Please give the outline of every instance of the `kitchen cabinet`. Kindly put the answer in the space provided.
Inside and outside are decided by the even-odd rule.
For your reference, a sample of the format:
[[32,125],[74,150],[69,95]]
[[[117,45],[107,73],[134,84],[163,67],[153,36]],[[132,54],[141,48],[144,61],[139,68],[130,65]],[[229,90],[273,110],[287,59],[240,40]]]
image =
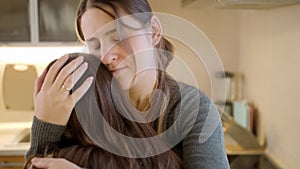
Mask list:
[[63,0],[65,1],[57,0],[10,0],[8,1],[0,1],[0,14],[1,18],[0,23],[0,44],[19,43],[29,43],[58,42],[65,42],[78,43],[76,33],[74,27],[76,11],[79,1],[80,0]]
[[25,161],[24,156],[0,156],[0,169],[22,169],[24,165]]
[[42,42],[58,42],[56,41],[63,42],[75,42],[77,39],[75,30],[74,26],[77,6],[80,0],[38,0],[38,17],[39,41]]
[[29,1],[27,0],[10,0],[8,1],[0,1],[0,17],[1,15],[0,24],[0,42],[30,42],[30,31],[29,10]]

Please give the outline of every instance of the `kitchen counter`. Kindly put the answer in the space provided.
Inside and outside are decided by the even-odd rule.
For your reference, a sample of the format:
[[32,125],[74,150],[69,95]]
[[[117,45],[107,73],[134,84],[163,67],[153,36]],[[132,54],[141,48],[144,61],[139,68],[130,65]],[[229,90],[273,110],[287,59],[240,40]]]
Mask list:
[[10,156],[25,155],[25,153],[29,148],[29,142],[19,143],[20,139],[26,135],[29,131],[31,126],[31,122],[16,122],[12,123],[8,122],[2,123],[0,123],[0,156]]
[[244,128],[236,123],[231,116],[230,116],[223,112],[222,119],[224,135],[224,141],[227,155],[263,155],[265,152],[265,145],[260,145],[258,142],[256,137],[252,133],[248,131]]
[[[227,155],[260,155],[264,154],[265,147],[258,144],[256,139],[253,135],[234,123],[234,122],[230,117],[222,116],[224,135],[224,139]],[[21,143],[19,141],[30,132],[32,122],[0,122],[0,155],[24,155],[29,148],[29,140]],[[27,113],[27,116],[32,114]]]

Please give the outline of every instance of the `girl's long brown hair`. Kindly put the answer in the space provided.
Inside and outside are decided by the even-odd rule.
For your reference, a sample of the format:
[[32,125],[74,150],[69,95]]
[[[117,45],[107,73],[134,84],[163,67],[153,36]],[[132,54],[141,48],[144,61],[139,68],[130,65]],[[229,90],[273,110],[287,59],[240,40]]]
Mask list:
[[[119,156],[107,151],[94,143],[83,129],[82,125],[77,118],[77,114],[86,112],[79,112],[78,109],[74,108],[67,125],[67,129],[63,135],[61,143],[57,145],[48,145],[48,149],[45,152],[44,156],[48,156],[50,155],[55,158],[64,158],[76,164],[81,167],[92,169],[92,168],[99,169],[103,168],[108,169],[122,168],[131,169],[177,169],[181,168],[181,157],[172,150],[167,151],[161,154],[155,156],[144,158],[131,158]],[[72,90],[76,90],[88,76],[95,76],[94,84],[95,90],[89,89],[85,95],[81,98],[77,104],[86,105],[91,105],[91,103],[96,103],[102,115],[109,125],[117,131],[123,134],[131,137],[144,138],[151,137],[157,135],[156,131],[153,127],[152,123],[137,123],[129,120],[122,116],[117,110],[113,102],[111,91],[111,84],[112,76],[108,71],[105,66],[101,64],[97,58],[91,55],[74,53],[69,55],[70,57],[67,63],[79,56],[84,56],[84,59],[89,65],[88,69]],[[116,142],[122,146],[131,148],[142,152],[143,150],[131,143],[126,142],[123,140],[115,140],[115,137],[108,132],[104,132],[105,137],[100,139],[103,142]],[[153,142],[152,145],[158,149],[166,145],[162,142]],[[93,111],[93,106],[89,106],[85,111]],[[52,62],[48,67],[49,68],[51,66]]]

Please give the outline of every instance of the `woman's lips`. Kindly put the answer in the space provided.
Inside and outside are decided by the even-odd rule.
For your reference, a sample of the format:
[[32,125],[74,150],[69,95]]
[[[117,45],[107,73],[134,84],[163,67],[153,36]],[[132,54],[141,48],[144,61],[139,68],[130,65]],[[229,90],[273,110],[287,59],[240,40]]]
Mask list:
[[109,71],[113,74],[115,74],[124,70],[125,68],[126,70],[126,66],[116,69],[113,69]]

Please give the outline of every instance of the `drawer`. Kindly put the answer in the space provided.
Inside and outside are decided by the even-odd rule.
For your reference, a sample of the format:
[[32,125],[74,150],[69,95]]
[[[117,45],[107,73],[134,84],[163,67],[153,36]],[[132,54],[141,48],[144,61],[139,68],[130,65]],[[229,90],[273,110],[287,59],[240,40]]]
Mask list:
[[0,156],[0,169],[23,169],[25,161],[24,156]]

